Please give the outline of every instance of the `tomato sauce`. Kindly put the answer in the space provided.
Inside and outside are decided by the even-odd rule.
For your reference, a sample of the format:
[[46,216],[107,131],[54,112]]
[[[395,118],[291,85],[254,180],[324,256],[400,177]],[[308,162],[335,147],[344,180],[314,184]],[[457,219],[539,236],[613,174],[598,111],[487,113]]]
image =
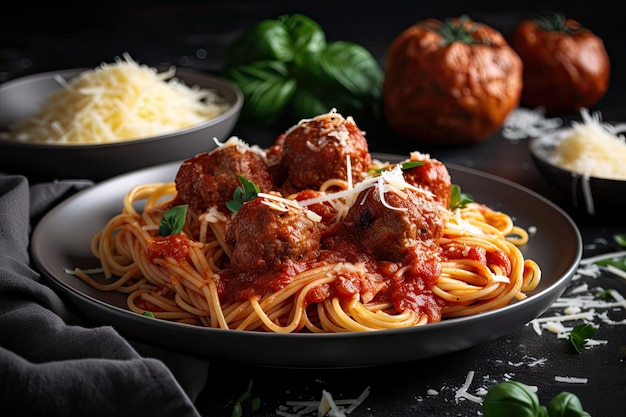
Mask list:
[[[431,321],[440,321],[442,302],[429,289],[436,283],[441,271],[441,249],[437,242],[444,232],[441,208],[449,203],[451,183],[444,164],[417,153],[410,158],[421,158],[422,164],[405,172],[406,188],[395,192],[384,191],[384,202],[377,184],[361,190],[353,201],[359,201],[340,214],[337,205],[324,202],[309,205],[305,209],[283,206],[265,197],[246,201],[224,224],[225,242],[231,253],[218,277],[218,292],[223,302],[235,302],[270,295],[290,284],[299,272],[330,264],[347,263],[353,266],[335,271],[336,279],[331,283],[319,285],[307,294],[306,303],[318,303],[333,297],[343,300],[390,303],[399,312],[408,310],[427,315]],[[298,124],[280,136],[266,153],[265,166],[259,166],[261,159],[248,155],[251,151],[238,145],[238,151],[220,149],[190,159],[183,164],[176,180],[178,194],[176,204],[190,203],[191,210],[201,211],[218,203],[222,209],[240,182],[232,180],[238,175],[247,176],[263,171],[261,192],[285,196],[289,195],[301,202],[325,195],[318,190],[329,179],[351,180],[355,185],[368,176],[372,161],[364,136],[351,118],[345,119],[334,112]],[[182,259],[187,255],[191,243],[180,237],[153,238],[149,245],[150,256]],[[489,262],[503,263],[503,258],[490,255]],[[316,221],[311,212],[320,215]]]
[[157,258],[172,258],[178,260],[182,260],[186,258],[193,241],[181,234],[175,234],[164,237],[160,236],[151,237],[148,241],[148,254],[150,259],[153,260]]

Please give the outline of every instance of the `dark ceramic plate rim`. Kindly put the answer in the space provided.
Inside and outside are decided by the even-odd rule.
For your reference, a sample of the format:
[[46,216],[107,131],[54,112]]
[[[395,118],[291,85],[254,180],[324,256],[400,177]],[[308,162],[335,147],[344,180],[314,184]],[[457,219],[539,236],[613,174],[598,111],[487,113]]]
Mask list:
[[[235,96],[235,101],[229,101],[230,107],[224,112],[214,118],[187,128],[178,130],[172,132],[150,137],[111,142],[91,144],[63,144],[47,143],[19,142],[0,137],[0,147],[53,149],[82,149],[86,150],[93,149],[111,148],[124,146],[130,143],[140,143],[161,140],[175,136],[196,131],[219,123],[237,113],[242,108],[244,99],[241,90],[233,83],[218,76],[184,68],[176,68],[175,78],[185,74],[195,77],[201,77],[213,86],[224,86],[229,88]],[[38,79],[50,77],[52,75],[61,75],[65,80],[69,80],[84,71],[90,70],[90,68],[74,68],[62,70],[52,71],[24,76],[7,82],[0,85],[0,89],[11,88],[22,83],[31,82]],[[160,72],[166,68],[162,66],[153,66]],[[0,125],[0,132],[6,131],[8,127]],[[211,89],[215,87],[203,87]]]
[[[413,328],[372,332],[332,334],[279,334],[212,329],[151,319],[132,313],[126,309],[123,295],[97,291],[65,272],[65,268],[98,266],[89,251],[89,242],[94,232],[120,209],[122,195],[135,184],[173,179],[180,162],[174,162],[116,177],[79,192],[52,209],[35,227],[31,244],[31,251],[34,262],[52,287],[67,297],[89,318],[98,324],[113,325],[124,337],[170,350],[212,359],[236,361],[274,367],[335,368],[374,366],[412,361],[462,350],[501,336],[524,325],[544,312],[563,292],[571,280],[582,254],[582,241],[578,229],[566,213],[543,197],[513,182],[483,172],[447,163],[454,182],[495,209],[506,209],[521,226],[538,230],[523,250],[526,257],[541,258],[543,275],[540,287],[523,300],[494,311]],[[379,160],[398,161],[405,158],[395,155],[373,154]],[[72,235],[65,228],[78,225]]]

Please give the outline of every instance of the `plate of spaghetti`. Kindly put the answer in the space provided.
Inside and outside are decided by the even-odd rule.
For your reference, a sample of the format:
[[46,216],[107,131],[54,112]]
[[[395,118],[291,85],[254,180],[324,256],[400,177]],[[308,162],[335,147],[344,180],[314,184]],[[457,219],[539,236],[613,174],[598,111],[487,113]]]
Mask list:
[[582,255],[581,237],[574,223],[561,209],[539,195],[516,184],[488,174],[443,162],[417,151],[405,156],[370,153],[364,135],[351,117],[344,118],[335,111],[302,121],[278,136],[273,146],[265,150],[233,137],[192,158],[125,174],[80,192],[51,210],[38,224],[33,234],[31,250],[37,266],[55,288],[64,293],[93,321],[113,325],[128,338],[203,357],[285,367],[359,367],[411,361],[457,351],[501,336],[541,315],[566,288]]

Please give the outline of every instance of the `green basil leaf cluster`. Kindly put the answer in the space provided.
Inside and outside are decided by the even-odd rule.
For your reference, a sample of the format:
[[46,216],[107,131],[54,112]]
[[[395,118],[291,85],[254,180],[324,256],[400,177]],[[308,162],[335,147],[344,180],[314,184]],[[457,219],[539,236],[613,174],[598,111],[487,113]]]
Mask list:
[[258,185],[244,177],[240,175],[237,175],[241,185],[236,188],[233,193],[233,199],[225,203],[227,208],[232,212],[236,214],[240,210],[244,203],[255,199],[260,192]]
[[369,51],[359,44],[343,41],[326,42],[325,33],[317,22],[301,14],[293,14],[258,22],[227,46],[224,59],[223,76],[239,86],[245,98],[240,119],[241,123],[265,126],[270,126],[282,118],[292,124],[302,119],[324,114],[335,108],[342,114],[353,116],[357,119],[378,117],[383,76],[382,68]]
[[580,401],[575,395],[567,392],[562,392],[551,400],[547,407],[541,405],[537,396],[527,385],[516,381],[506,381],[490,388],[483,402],[483,417],[591,417],[584,410]]
[[188,208],[188,204],[171,207],[165,212],[162,217],[159,226],[159,235],[163,237],[181,233],[185,220]]
[[457,184],[452,184],[451,190],[450,207],[451,210],[460,209],[465,208],[469,203],[474,202],[473,196],[470,194],[461,192],[461,187]]

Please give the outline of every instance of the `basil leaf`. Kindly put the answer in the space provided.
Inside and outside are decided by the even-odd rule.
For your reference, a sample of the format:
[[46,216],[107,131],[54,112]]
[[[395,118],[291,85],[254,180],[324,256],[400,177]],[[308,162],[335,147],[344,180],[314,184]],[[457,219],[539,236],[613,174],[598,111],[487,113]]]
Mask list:
[[171,208],[164,213],[161,219],[159,226],[159,235],[163,237],[175,234],[179,234],[181,232],[185,222],[188,205],[180,205]]
[[260,191],[259,187],[253,182],[240,175],[237,175],[242,186],[238,186],[234,191],[232,200],[225,203],[227,208],[232,212],[236,214],[240,210],[244,203],[253,199],[257,197],[257,196]]
[[451,190],[450,207],[451,210],[454,210],[458,208],[461,209],[466,207],[468,203],[474,202],[472,195],[466,193],[462,193],[460,186],[456,184],[452,184]]
[[340,41],[329,43],[323,52],[316,54],[310,54],[305,57],[302,68],[298,68],[302,71],[302,76],[307,78],[308,83],[317,85],[318,89],[322,88],[332,92],[337,89],[343,91],[343,95],[349,94],[361,98],[380,98],[383,76],[382,69],[370,53],[363,47],[355,43]]
[[[423,161],[406,161],[408,162],[403,162],[401,165],[401,170],[404,171],[412,169],[423,165]],[[383,168],[371,169],[367,171],[371,175],[376,175],[381,173],[387,170],[389,168],[385,167],[381,167]]]
[[547,409],[549,417],[590,417],[590,414],[584,411],[582,404],[577,396],[568,392],[562,392],[552,399],[548,404]]
[[413,169],[413,168],[421,166],[424,164],[423,161],[409,161],[407,162],[403,162],[401,166],[402,171]]
[[238,85],[244,94],[244,103],[240,117],[240,123],[267,126],[271,126],[281,119],[287,124],[328,112],[334,108],[361,121],[363,128],[371,120],[379,120],[382,116],[380,99],[382,90],[383,70],[367,49],[355,43],[339,41],[327,44],[322,28],[313,20],[301,14],[282,15],[276,20],[260,22],[228,46],[224,64],[223,76]]
[[301,63],[303,59],[306,55],[320,52],[326,48],[326,41],[324,32],[317,22],[301,14],[295,14],[293,15],[283,15],[278,19],[286,28],[289,34],[291,41],[291,47],[293,51],[293,59],[296,64]]
[[545,408],[540,405],[537,395],[533,392],[524,384],[514,381],[507,381],[491,387],[484,398],[483,407],[483,417],[547,417]]
[[587,340],[592,338],[597,332],[598,328],[588,323],[575,326],[571,331],[568,338],[570,345],[574,348],[577,353],[580,353],[585,344]]
[[224,76],[239,85],[245,97],[241,115],[242,122],[266,126],[273,124],[281,115],[287,104],[292,98],[297,88],[297,81],[291,77],[285,64],[277,61],[257,61],[251,64],[242,65],[232,68],[225,72]]
[[594,262],[594,264],[601,266],[606,266],[610,265],[622,270],[626,271],[626,257],[621,257],[623,258],[615,259],[605,259],[599,260]]
[[295,91],[295,92],[290,103],[290,107],[289,111],[293,118],[298,120],[311,118],[321,114],[327,113],[331,109],[337,106],[337,103],[333,104],[328,104],[329,100],[324,100],[323,98],[311,91],[300,88]]
[[261,403],[260,398],[252,395],[252,379],[249,383],[247,391],[243,393],[234,405],[231,417],[241,417],[252,416],[260,407]]
[[280,20],[264,20],[259,22],[248,30],[240,37],[227,46],[224,59],[226,67],[231,67],[252,62],[259,60],[276,60],[280,62],[289,62],[293,60],[294,54],[291,37],[286,26]]

